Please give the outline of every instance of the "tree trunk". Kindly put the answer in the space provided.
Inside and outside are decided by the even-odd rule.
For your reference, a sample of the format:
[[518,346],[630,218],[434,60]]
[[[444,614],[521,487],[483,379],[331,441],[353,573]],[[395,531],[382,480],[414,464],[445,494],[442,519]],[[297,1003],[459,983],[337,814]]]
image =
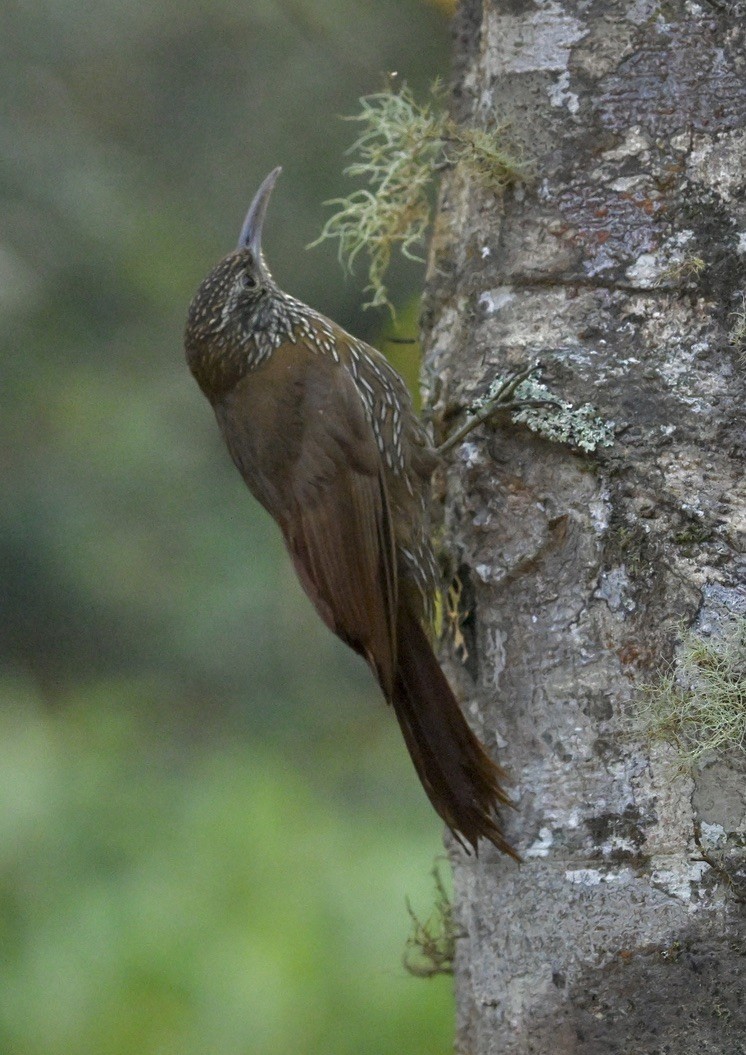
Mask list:
[[746,609],[743,543],[744,351],[733,314],[742,307],[746,245],[746,68],[743,9],[727,0],[465,0],[458,18],[455,116],[483,128],[506,120],[509,140],[522,146],[534,179],[496,199],[460,165],[443,186],[425,309],[426,386],[436,422],[499,374],[539,358],[553,393],[577,404],[592,403],[615,427],[615,445],[587,455],[512,424],[481,428],[451,454],[444,477],[446,535],[457,559],[468,659],[450,666],[471,720],[511,775],[516,808],[503,819],[525,862],[518,866],[485,845],[476,859],[453,848],[457,916],[464,936],[457,943],[458,1050],[466,1055],[740,1053],[746,1044],[742,861],[746,812],[743,753],[726,747],[683,769],[676,748],[643,732],[638,714],[645,684],[656,684],[667,663],[682,663],[682,626],[715,643]]

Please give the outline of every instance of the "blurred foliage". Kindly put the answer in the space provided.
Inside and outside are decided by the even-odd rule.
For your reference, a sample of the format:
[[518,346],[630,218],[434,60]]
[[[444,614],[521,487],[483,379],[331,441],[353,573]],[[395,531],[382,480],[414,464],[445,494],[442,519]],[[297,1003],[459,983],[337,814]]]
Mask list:
[[[212,1053],[324,1053],[328,1055],[431,1055],[449,1050],[452,1027],[447,988],[413,983],[398,965],[406,923],[405,890],[414,891],[420,902],[430,896],[427,864],[432,848],[419,805],[403,816],[377,772],[388,760],[391,744],[384,741],[355,765],[356,796],[349,799],[342,770],[321,755],[304,768],[292,769],[278,753],[237,741],[175,750],[174,729],[158,728],[122,694],[104,685],[62,714],[46,714],[22,687],[5,685],[0,715],[0,1049],[6,1055],[208,1055]],[[408,784],[403,753],[397,775]]]
[[[343,192],[344,114],[397,68],[419,90],[447,65],[447,28],[440,5],[411,0],[258,0],[249,4],[148,1],[14,0],[5,5],[0,43],[0,331],[5,369],[0,462],[6,499],[0,510],[0,647],[6,679],[2,715],[0,1050],[4,1053],[90,1053],[433,1052],[449,1048],[449,995],[407,981],[398,963],[407,928],[404,896],[426,882],[441,833],[366,669],[324,629],[301,594],[274,528],[246,491],[222,447],[209,408],[187,373],[180,344],[187,304],[205,272],[235,241],[248,200],[272,166],[285,166],[264,234],[270,264],[282,286],[370,340],[384,320],[360,316],[361,290],[343,276],[331,248],[302,249],[321,229],[324,199]],[[403,336],[416,336],[418,266],[391,279]],[[414,345],[383,345],[414,385],[419,359]]]

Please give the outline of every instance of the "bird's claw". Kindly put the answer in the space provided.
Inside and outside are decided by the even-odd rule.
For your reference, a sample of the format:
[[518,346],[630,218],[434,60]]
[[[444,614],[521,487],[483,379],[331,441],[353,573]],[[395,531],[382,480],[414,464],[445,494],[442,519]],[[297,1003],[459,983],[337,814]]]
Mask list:
[[554,406],[558,405],[554,401],[532,399],[516,400],[512,399],[521,384],[532,376],[540,368],[539,361],[534,361],[531,365],[511,373],[483,398],[473,404],[470,408],[471,413],[466,422],[454,431],[437,449],[437,454],[441,456],[447,453],[464,440],[471,431],[497,413],[503,411],[515,411],[527,408]]

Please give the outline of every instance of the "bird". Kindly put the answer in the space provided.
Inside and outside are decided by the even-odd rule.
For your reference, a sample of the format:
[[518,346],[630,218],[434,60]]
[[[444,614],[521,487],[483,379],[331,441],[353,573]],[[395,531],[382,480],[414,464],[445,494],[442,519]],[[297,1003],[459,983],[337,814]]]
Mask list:
[[189,305],[184,344],[189,369],[212,407],[229,454],[252,494],[277,522],[301,585],[327,627],[365,660],[394,711],[417,774],[432,805],[465,850],[478,852],[480,838],[518,860],[501,827],[498,808],[512,802],[504,788],[505,776],[468,725],[433,649],[431,626],[439,575],[429,528],[430,479],[439,456],[413,406],[404,381],[383,354],[279,288],[269,269],[262,248],[262,233],[269,200],[281,170],[278,166],[264,179],[249,206],[236,247],[209,272]]

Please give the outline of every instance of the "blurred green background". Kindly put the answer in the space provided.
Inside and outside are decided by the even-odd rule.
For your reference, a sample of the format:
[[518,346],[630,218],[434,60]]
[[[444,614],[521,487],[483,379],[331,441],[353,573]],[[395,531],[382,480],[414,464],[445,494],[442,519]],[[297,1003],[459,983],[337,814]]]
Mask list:
[[[306,252],[328,214],[321,202],[353,188],[340,172],[355,129],[339,120],[394,69],[418,90],[448,69],[448,4],[415,0],[99,0],[6,0],[0,20],[0,308],[4,349],[2,433],[0,763],[0,1055],[338,1055],[432,1055],[452,1049],[452,1008],[449,981],[407,977],[400,960],[409,927],[405,897],[426,917],[432,902],[430,867],[441,846],[441,826],[417,783],[394,723],[362,665],[322,627],[296,584],[275,529],[250,497],[222,448],[212,416],[184,365],[181,339],[187,303],[206,270],[234,244],[248,201],[270,167],[284,165],[264,234],[269,261],[280,284],[366,338],[381,339],[391,322],[359,310],[364,275],[344,278],[331,245]],[[405,334],[414,331],[420,268],[400,269],[390,282]],[[416,352],[405,344],[396,350],[399,368],[416,377]]]

